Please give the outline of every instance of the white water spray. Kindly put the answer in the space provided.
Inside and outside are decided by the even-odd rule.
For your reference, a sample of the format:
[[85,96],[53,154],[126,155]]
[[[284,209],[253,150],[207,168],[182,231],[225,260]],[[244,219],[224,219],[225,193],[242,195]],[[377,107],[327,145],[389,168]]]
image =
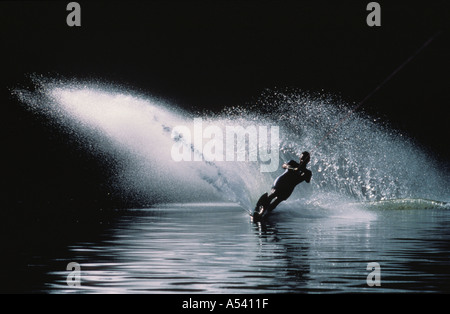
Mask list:
[[[61,127],[68,128],[75,136],[82,135],[79,145],[93,146],[106,153],[120,156],[122,167],[112,180],[119,190],[148,195],[149,202],[179,202],[230,201],[238,203],[250,210],[259,195],[269,190],[273,181],[282,171],[261,174],[258,162],[240,161],[187,161],[177,162],[170,158],[174,140],[171,136],[172,129],[178,125],[192,125],[193,114],[151,98],[113,88],[75,83],[51,83],[39,81],[40,88],[36,91],[15,90],[15,94],[34,111],[50,115]],[[368,201],[404,198],[427,198],[448,200],[449,178],[428,155],[411,141],[396,131],[359,114],[355,114],[341,126],[339,135],[329,139],[314,151],[310,165],[313,172],[313,179],[310,185],[300,184],[290,199],[316,203],[326,192],[328,199],[330,193],[358,201]],[[314,146],[333,125],[349,111],[346,106],[327,97],[314,97],[300,93],[277,93],[259,102],[258,107],[229,109],[218,115],[208,114],[202,116],[205,126],[212,125],[223,128],[227,125],[237,125],[245,127],[254,123],[280,126],[280,163],[290,159],[297,159],[301,152]],[[191,143],[185,143],[194,151],[198,149]]]

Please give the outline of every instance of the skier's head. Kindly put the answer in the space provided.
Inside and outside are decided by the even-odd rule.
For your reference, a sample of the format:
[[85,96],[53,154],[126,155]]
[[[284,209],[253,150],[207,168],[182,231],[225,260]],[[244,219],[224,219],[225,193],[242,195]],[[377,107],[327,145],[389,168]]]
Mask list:
[[310,159],[310,155],[309,152],[305,151],[300,155],[300,164],[301,166],[305,166],[309,163]]

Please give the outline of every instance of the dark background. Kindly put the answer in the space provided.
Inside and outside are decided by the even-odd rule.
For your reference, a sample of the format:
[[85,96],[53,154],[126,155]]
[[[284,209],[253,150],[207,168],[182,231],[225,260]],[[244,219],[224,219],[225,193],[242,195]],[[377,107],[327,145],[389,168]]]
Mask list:
[[80,1],[82,27],[68,27],[66,21],[68,1],[34,2],[0,2],[0,31],[2,44],[1,99],[4,167],[2,179],[8,208],[19,210],[34,208],[88,208],[136,206],[150,200],[108,194],[111,190],[105,183],[113,171],[114,161],[107,163],[73,144],[68,136],[52,126],[46,119],[29,113],[10,93],[11,88],[31,85],[29,75],[100,80],[123,85],[135,90],[161,97],[186,108],[218,110],[227,106],[252,103],[267,88],[294,88],[312,92],[323,91],[338,95],[350,103],[358,103],[430,38],[440,31],[440,35],[359,109],[382,119],[414,138],[438,159],[446,163],[450,160],[448,118],[449,54],[446,23],[448,11],[444,1],[429,1],[415,4],[408,1],[380,1],[382,27],[369,27],[366,23],[366,1],[131,1],[109,2]]

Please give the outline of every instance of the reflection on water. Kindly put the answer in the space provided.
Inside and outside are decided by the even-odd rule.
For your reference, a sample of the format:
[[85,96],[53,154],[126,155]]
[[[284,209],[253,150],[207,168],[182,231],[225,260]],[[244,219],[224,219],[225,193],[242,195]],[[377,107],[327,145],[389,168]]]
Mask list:
[[[385,211],[381,210],[348,215],[322,213],[318,215],[302,215],[301,211],[279,210],[265,224],[253,224],[245,211],[236,206],[210,204],[206,205],[170,205],[142,210],[123,211],[107,217],[77,219],[67,222],[42,220],[31,223],[16,222],[17,227],[6,227],[2,229],[3,252],[9,256],[6,268],[2,266],[2,292],[101,293],[193,293],[338,292],[450,292],[450,232],[447,227],[450,221],[450,211],[441,209]],[[81,264],[81,287],[69,287],[66,283],[68,272],[65,267],[70,261]],[[366,269],[368,262],[378,262],[381,266],[381,287],[369,287],[365,281],[369,273]]]

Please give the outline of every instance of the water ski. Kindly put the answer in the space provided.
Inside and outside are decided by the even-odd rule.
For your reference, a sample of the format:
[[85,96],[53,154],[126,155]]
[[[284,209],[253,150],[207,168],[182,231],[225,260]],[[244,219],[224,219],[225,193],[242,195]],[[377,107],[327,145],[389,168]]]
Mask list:
[[267,209],[269,204],[268,193],[264,193],[259,199],[255,207],[253,215],[252,215],[254,223],[255,222],[260,221],[266,216],[268,212]]

